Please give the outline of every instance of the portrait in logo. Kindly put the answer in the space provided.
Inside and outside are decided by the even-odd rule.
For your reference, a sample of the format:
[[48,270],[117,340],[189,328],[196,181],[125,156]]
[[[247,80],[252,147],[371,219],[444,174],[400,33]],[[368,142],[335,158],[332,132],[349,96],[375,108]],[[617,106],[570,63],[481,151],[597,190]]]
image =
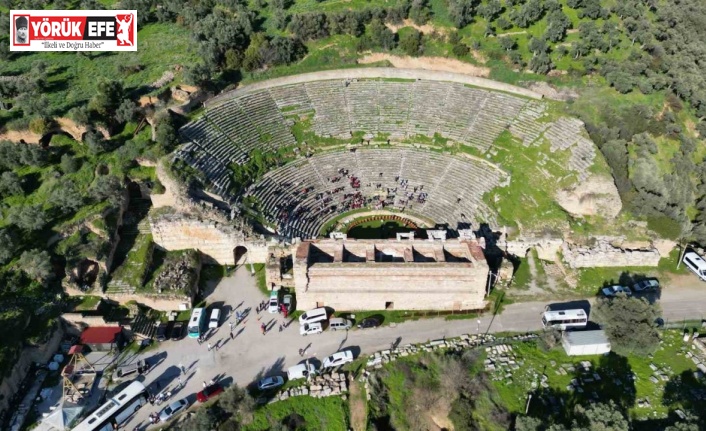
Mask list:
[[29,20],[27,16],[15,16],[14,25],[14,45],[29,45]]
[[133,20],[134,18],[132,14],[127,14],[123,15],[116,15],[117,33],[118,46],[134,46],[133,43],[134,36],[133,31]]

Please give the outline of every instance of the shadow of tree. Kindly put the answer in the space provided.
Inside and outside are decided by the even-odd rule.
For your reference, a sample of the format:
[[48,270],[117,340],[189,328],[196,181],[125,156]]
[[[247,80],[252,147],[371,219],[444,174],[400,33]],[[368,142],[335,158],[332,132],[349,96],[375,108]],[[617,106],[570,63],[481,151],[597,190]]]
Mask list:
[[550,387],[540,387],[531,393],[531,399],[529,403],[528,415],[542,420],[546,422],[561,423],[570,425],[577,405],[585,406],[598,402],[605,403],[614,402],[617,407],[625,416],[629,417],[628,410],[636,404],[636,389],[632,369],[626,358],[614,354],[610,354],[591,361],[591,367],[584,367],[580,364],[588,360],[581,361],[573,364],[574,370],[571,374],[572,378],[571,383],[566,390]]
[[681,410],[692,415],[699,425],[699,429],[706,427],[706,384],[703,380],[703,374],[699,371],[691,370],[687,370],[672,378],[666,383],[662,399],[662,403],[673,411]]
[[284,372],[284,367],[285,357],[278,357],[269,367],[261,369],[257,374],[251,383],[247,385],[247,389],[250,393],[257,401],[258,404],[265,404],[274,398],[279,389],[277,388],[261,391],[258,388],[258,382],[265,377],[274,376],[281,376]]

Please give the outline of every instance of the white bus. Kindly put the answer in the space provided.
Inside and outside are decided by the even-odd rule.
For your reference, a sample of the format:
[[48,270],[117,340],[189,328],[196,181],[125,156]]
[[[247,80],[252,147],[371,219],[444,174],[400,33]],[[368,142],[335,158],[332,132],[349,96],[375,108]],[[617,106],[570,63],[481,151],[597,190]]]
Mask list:
[[118,429],[124,423],[138,410],[148,401],[148,395],[145,385],[135,380],[122,391],[102,405],[87,418],[76,426],[72,431],[113,431]]
[[571,310],[553,311],[547,310],[542,313],[542,323],[545,328],[554,328],[562,330],[566,330],[567,328],[586,327],[589,318],[583,309],[569,309]]
[[202,332],[204,325],[204,321],[205,317],[204,308],[195,308],[192,312],[187,328],[188,336],[191,338],[199,338]]

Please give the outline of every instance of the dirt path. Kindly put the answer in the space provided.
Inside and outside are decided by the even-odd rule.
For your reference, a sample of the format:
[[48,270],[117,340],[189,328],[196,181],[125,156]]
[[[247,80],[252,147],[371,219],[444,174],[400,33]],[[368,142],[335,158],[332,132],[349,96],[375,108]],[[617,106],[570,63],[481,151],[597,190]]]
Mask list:
[[495,37],[503,37],[517,35],[525,34],[528,32],[526,31],[515,31],[517,32],[512,32],[500,34],[499,34]]
[[4,133],[0,133],[0,140],[8,140],[12,142],[19,142],[23,141],[27,143],[40,143],[41,135],[31,132],[28,129],[23,131],[7,131]]
[[538,274],[536,266],[536,262],[535,262],[533,253],[529,253],[528,255],[527,262],[530,270],[531,278],[530,287],[530,291],[537,289],[537,282],[536,284]]
[[402,24],[398,25],[388,22],[385,23],[385,26],[391,30],[392,32],[397,33],[400,28],[407,27],[411,27],[415,29],[424,34],[430,34],[434,32],[446,35],[448,28],[438,28],[430,24],[420,25],[415,24],[411,19],[405,19]]
[[353,431],[365,431],[367,428],[367,411],[366,402],[367,404],[366,396],[362,393],[362,389],[359,382],[355,379],[350,379],[349,392],[350,425]]
[[414,69],[419,69],[457,73],[479,77],[487,77],[491,73],[489,68],[477,66],[454,59],[439,57],[420,57],[398,56],[385,53],[371,53],[357,60],[359,64],[366,64],[384,61],[389,61],[395,68]]

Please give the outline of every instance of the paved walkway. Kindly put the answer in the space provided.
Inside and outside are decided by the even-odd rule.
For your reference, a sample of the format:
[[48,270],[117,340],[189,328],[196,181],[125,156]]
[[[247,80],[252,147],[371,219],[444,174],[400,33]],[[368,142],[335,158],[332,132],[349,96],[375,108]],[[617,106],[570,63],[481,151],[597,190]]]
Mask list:
[[535,99],[542,99],[542,95],[528,89],[489,79],[450,72],[419,69],[413,69],[382,67],[338,69],[306,73],[271,79],[250,84],[218,95],[205,103],[207,107],[213,107],[233,98],[248,93],[268,88],[323,80],[344,79],[361,79],[388,78],[455,82],[509,93]]
[[[279,314],[255,313],[255,307],[264,297],[257,289],[254,278],[244,268],[240,268],[234,275],[221,281],[215,291],[209,298],[209,303],[225,301],[225,309],[232,307],[239,311],[251,308],[250,316],[235,329],[236,339],[230,340],[228,322],[234,322],[233,311],[209,341],[214,346],[218,340],[223,347],[208,351],[206,343],[199,345],[196,340],[186,338],[177,342],[167,341],[162,343],[159,350],[148,352],[142,356],[162,361],[144,379],[152,391],[175,386],[180,373],[179,364],[188,370],[182,378],[184,385],[172,399],[187,397],[193,404],[196,392],[202,389],[203,382],[212,379],[221,380],[226,386],[234,382],[244,387],[260,377],[282,372],[303,360],[298,353],[299,349],[306,348],[306,357],[314,357],[320,360],[342,348],[350,348],[355,352],[366,354],[387,348],[399,338],[401,344],[422,342],[443,337],[455,337],[467,333],[512,331],[517,332],[541,330],[540,314],[548,303],[542,302],[528,302],[508,305],[498,316],[487,315],[477,319],[446,321],[442,319],[426,319],[399,324],[394,327],[386,326],[376,329],[330,332],[303,337],[298,334],[298,323],[294,322],[282,332],[278,332],[278,324],[284,320]],[[706,288],[698,286],[696,278],[693,287],[681,287],[677,289],[664,289],[660,302],[664,310],[665,320],[673,321],[685,318],[700,318],[706,314]],[[125,429],[130,430],[139,424],[141,430],[146,428],[149,413],[161,410],[166,404],[154,407],[148,406],[140,410]],[[269,332],[263,336],[260,331],[261,321],[269,325]]]

